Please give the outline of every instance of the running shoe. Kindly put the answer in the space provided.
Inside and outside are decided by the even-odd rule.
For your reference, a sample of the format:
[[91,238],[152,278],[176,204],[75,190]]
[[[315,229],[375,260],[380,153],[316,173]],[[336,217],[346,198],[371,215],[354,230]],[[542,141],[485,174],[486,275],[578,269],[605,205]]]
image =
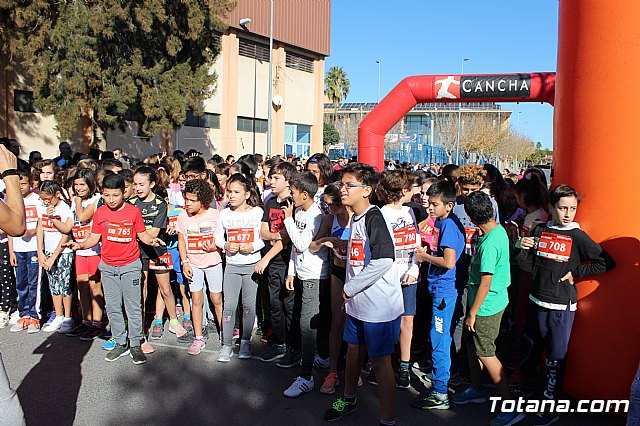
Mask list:
[[298,397],[305,393],[309,392],[313,390],[315,386],[314,379],[312,375],[309,380],[301,376],[295,378],[293,383],[283,392],[284,396],[290,397],[291,398]]
[[102,349],[107,351],[111,351],[115,348],[116,344],[116,341],[113,337],[109,339],[102,345]]
[[137,365],[145,363],[147,359],[140,346],[133,346],[130,348],[129,355],[131,356],[133,363]]
[[124,356],[128,355],[130,352],[129,346],[128,344],[122,345],[116,343],[115,347],[106,355],[105,360],[109,362],[111,362],[115,361]]
[[183,344],[192,344],[195,337],[193,331],[191,331],[177,338],[177,342]]
[[338,374],[335,372],[330,372],[326,377],[320,389],[321,393],[329,395],[335,393],[335,389],[340,383]]
[[529,424],[532,426],[547,426],[559,421],[559,415],[554,413],[540,412],[539,413],[531,414],[528,417]]
[[97,326],[93,323],[91,326],[80,338],[81,341],[91,341],[95,339],[100,336],[103,332],[102,326]]
[[64,318],[62,317],[56,317],[54,313],[52,316],[53,319],[50,318],[50,319],[45,325],[42,329],[45,332],[49,333],[54,332],[59,330],[62,325]]
[[78,337],[82,335],[88,331],[91,325],[90,323],[87,323],[83,321],[78,325],[67,332],[66,335],[69,337]]
[[9,314],[5,312],[1,312],[3,313],[0,313],[0,329],[3,328],[7,327],[7,324],[8,326],[10,320],[9,318]]
[[174,334],[178,337],[184,336],[187,332],[185,328],[178,322],[176,324],[172,324],[170,320],[169,329],[169,331]]
[[38,333],[40,330],[40,320],[38,319],[32,318],[29,320],[29,324],[27,328],[27,333],[31,334]]
[[147,341],[144,341],[140,346],[143,353],[146,354],[150,354],[156,351],[154,349]]
[[450,400],[455,404],[462,405],[472,403],[483,403],[487,401],[487,397],[486,392],[482,389],[478,390],[470,386],[463,391],[454,395]]
[[201,350],[205,348],[206,346],[206,342],[204,338],[200,337],[198,338],[194,338],[192,344],[188,350],[189,355],[196,355],[200,354]]
[[151,340],[160,340],[162,337],[164,330],[163,323],[162,319],[155,319],[153,323],[152,329],[150,333],[149,338]]
[[344,397],[339,397],[332,405],[324,414],[324,420],[329,422],[333,422],[341,419],[345,416],[357,410],[357,397],[351,402],[347,401]]
[[72,329],[74,325],[74,321],[73,318],[67,317],[65,317],[59,330],[58,329],[58,333],[63,334],[69,333],[68,332]]
[[18,310],[14,310],[9,317],[9,325],[16,325],[20,318],[20,315]]
[[233,356],[233,350],[231,346],[225,346],[223,345],[220,350],[219,355],[217,359],[218,362],[228,362],[230,361],[232,356]]
[[376,372],[372,369],[369,374],[367,380],[368,383],[374,386],[377,386],[378,384],[377,379],[375,373]]
[[238,356],[239,359],[251,359],[252,357],[252,349],[250,341],[246,340],[241,340],[240,348]]
[[519,422],[525,418],[527,414],[519,412],[504,412],[506,413],[501,413],[490,422],[490,426],[511,426]]
[[396,378],[396,387],[400,389],[408,389],[410,386],[410,370],[406,368],[400,368],[398,371]]
[[30,323],[31,319],[30,317],[22,317],[24,318],[20,318],[10,329],[10,332],[19,332],[27,329]]
[[301,354],[299,351],[289,348],[286,353],[281,359],[276,362],[276,366],[282,368],[291,368],[300,365],[301,359]]
[[265,362],[270,362],[274,361],[279,360],[285,356],[286,350],[286,345],[282,344],[283,345],[274,345],[265,353],[258,358]]
[[193,331],[193,324],[190,318],[183,318],[182,325],[183,327],[187,332],[188,333]]
[[314,353],[314,358],[313,367],[318,368],[328,369],[330,366],[330,359],[327,357],[326,359],[321,357],[318,353]]
[[442,396],[433,390],[432,392],[423,396],[418,396],[411,402],[411,406],[421,409],[426,410],[430,410],[434,409],[441,410],[448,410],[450,407],[448,395]]

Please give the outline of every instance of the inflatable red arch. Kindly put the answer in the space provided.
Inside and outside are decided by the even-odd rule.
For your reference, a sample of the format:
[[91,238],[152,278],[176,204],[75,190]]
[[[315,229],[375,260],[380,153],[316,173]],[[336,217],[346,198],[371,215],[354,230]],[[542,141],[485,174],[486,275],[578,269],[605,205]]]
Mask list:
[[554,143],[555,183],[569,183],[584,196],[576,218],[582,227],[612,255],[618,264],[614,271],[579,282],[579,306],[571,338],[564,389],[574,397],[588,399],[628,399],[632,381],[640,359],[640,225],[637,216],[640,212],[640,195],[637,190],[640,144],[640,85],[635,74],[640,67],[640,27],[636,22],[640,12],[640,3],[636,0],[619,0],[613,5],[596,0],[559,0],[559,40],[557,73],[530,73],[490,75],[413,76],[401,81],[361,123],[359,130],[358,159],[383,170],[385,133],[418,103],[483,101],[492,102],[544,102],[554,105]]

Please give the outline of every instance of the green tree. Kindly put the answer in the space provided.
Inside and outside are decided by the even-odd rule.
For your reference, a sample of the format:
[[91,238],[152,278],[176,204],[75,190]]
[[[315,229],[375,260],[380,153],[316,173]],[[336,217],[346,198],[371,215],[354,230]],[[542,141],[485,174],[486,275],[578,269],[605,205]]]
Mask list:
[[229,0],[191,0],[171,1],[149,0],[61,0],[56,2],[41,0],[0,0],[0,23],[8,26],[0,35],[9,40],[13,60],[21,60],[32,78],[35,101],[43,113],[55,115],[60,135],[65,139],[74,133],[82,116],[89,118],[92,129],[100,127],[104,130],[125,124],[125,115],[129,114],[138,122],[140,135],[152,135],[161,130],[172,130],[183,125],[187,109],[201,114],[204,100],[211,96],[217,77],[210,69],[220,49],[215,32],[224,29],[221,19],[233,5]]
[[323,145],[326,146],[333,145],[338,143],[340,139],[339,133],[333,125],[329,123],[323,123]]
[[339,104],[345,100],[349,92],[350,83],[345,72],[341,66],[332,66],[326,74],[325,79],[325,93],[333,104],[334,108],[334,125],[337,120],[337,112]]

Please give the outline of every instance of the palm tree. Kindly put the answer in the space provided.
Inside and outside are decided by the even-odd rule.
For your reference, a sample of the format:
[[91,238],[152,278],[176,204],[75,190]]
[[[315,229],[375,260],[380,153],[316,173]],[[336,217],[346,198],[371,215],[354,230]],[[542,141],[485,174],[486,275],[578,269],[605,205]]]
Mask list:
[[339,104],[347,97],[350,83],[342,67],[338,66],[334,66],[330,68],[325,77],[325,93],[331,101],[334,107],[334,125],[337,120],[337,112]]

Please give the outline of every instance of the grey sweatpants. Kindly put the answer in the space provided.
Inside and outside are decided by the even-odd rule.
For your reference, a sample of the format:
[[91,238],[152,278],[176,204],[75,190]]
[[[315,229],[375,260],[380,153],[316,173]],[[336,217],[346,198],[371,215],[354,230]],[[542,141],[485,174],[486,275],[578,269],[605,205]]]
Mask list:
[[312,318],[319,314],[320,306],[319,293],[320,295],[320,280],[316,279],[310,280],[300,280],[302,292],[302,301],[300,319],[300,325],[302,344],[302,376],[310,376],[312,372],[314,356],[316,349],[317,325],[312,323]]
[[26,425],[25,419],[17,393],[10,387],[9,380],[2,360],[2,356],[0,353],[0,426],[22,426]]
[[111,325],[111,332],[117,343],[124,346],[127,341],[127,332],[122,307],[123,302],[126,310],[128,321],[128,335],[131,346],[140,346],[143,328],[141,302],[141,276],[142,266],[141,261],[138,259],[130,263],[122,266],[111,266],[101,261],[98,268],[101,272],[108,318]]
[[256,301],[258,285],[253,279],[255,263],[244,265],[235,265],[227,263],[224,273],[223,289],[224,297],[224,303],[222,323],[223,333],[223,345],[228,346],[232,346],[233,331],[240,292],[242,291],[242,326],[242,340],[250,340],[255,318]]

